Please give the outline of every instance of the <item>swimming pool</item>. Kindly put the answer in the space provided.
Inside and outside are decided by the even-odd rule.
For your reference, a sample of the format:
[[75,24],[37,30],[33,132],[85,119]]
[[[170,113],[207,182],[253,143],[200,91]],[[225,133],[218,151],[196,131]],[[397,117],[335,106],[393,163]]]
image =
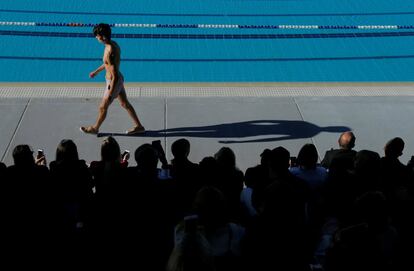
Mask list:
[[119,43],[122,49],[122,60],[121,69],[127,82],[409,82],[413,81],[414,47],[414,1],[388,1],[382,0],[360,1],[307,0],[297,1],[194,0],[122,1],[102,0],[98,1],[2,0],[0,4],[0,61],[1,65],[0,82],[98,82],[87,77],[89,73],[101,64],[103,48],[91,35],[92,25],[101,22],[113,24],[113,39]]

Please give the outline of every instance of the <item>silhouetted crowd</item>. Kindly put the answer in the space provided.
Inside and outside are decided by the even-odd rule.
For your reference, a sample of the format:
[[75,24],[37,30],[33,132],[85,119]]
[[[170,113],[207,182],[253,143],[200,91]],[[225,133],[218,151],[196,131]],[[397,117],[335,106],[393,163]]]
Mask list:
[[223,147],[212,156],[205,157],[198,163],[189,160],[190,144],[186,138],[177,139],[171,146],[172,160],[168,161],[159,140],[139,146],[133,154],[137,166],[130,166],[128,162],[129,153],[121,154],[121,149],[115,138],[109,137],[102,140],[100,160],[87,163],[79,157],[76,144],[71,139],[64,139],[57,145],[55,160],[47,164],[43,154],[36,155],[29,145],[17,145],[13,151],[14,165],[0,164],[1,233],[2,259],[18,271],[24,265],[46,269],[92,269],[186,271],[257,270],[324,270],[328,271],[371,270],[413,270],[414,266],[414,182],[413,160],[406,165],[398,161],[404,149],[404,141],[397,136],[385,144],[384,155],[368,150],[355,150],[355,135],[349,131],[341,134],[336,148],[327,151],[319,164],[317,150],[313,144],[305,144],[300,150],[295,160],[283,146],[263,150],[257,163],[243,172],[237,168],[235,155],[231,148]]

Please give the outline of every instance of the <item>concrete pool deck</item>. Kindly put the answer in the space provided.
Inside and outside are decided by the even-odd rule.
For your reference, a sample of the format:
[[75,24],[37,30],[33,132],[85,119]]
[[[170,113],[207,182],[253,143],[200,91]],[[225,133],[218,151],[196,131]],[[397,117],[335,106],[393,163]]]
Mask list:
[[[414,83],[215,83],[158,84],[134,83],[126,84],[128,96],[147,130],[146,135],[126,136],[123,132],[132,126],[131,119],[116,101],[112,106],[98,136],[86,135],[79,131],[79,126],[92,124],[96,118],[98,105],[103,92],[104,83],[97,84],[79,83],[70,84],[48,83],[0,83],[0,150],[1,160],[8,165],[12,165],[12,149],[19,144],[30,144],[34,150],[39,148],[44,149],[48,162],[54,160],[56,148],[60,140],[66,138],[73,139],[77,145],[80,157],[88,162],[100,159],[100,144],[105,136],[114,135],[123,150],[128,149],[132,154],[139,145],[160,139],[166,151],[168,160],[172,158],[170,148],[175,139],[186,137],[191,143],[190,161],[199,162],[204,156],[211,156],[223,146],[231,147],[236,155],[238,167],[243,170],[258,163],[263,149],[284,146],[295,156],[304,143],[315,143],[321,159],[326,150],[337,147],[337,139],[340,133],[346,130],[353,130],[357,136],[355,150],[367,149],[377,151],[382,157],[384,144],[392,138],[399,136],[405,141],[405,149],[401,161],[405,164],[414,153],[413,129],[414,103]],[[132,155],[131,164],[136,165]]]

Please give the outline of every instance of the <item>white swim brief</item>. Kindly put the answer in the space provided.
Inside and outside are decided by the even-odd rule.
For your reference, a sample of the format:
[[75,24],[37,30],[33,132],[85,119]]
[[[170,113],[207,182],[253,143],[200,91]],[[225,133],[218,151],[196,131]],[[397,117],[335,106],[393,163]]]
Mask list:
[[[122,92],[125,92],[124,81],[124,79],[122,75],[120,75],[117,83],[114,87],[114,89],[112,92],[111,102],[112,101],[119,96],[118,95]],[[109,97],[109,86],[111,82],[112,81],[107,79],[106,82],[106,87],[104,95],[105,98]]]

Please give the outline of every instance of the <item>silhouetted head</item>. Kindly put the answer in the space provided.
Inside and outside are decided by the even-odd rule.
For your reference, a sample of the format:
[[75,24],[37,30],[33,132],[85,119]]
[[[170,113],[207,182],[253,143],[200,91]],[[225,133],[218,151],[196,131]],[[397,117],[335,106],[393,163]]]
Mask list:
[[355,142],[356,138],[352,131],[347,131],[343,133],[342,133],[339,138],[338,141],[339,146],[341,149],[350,150],[355,146]]
[[32,166],[35,165],[35,161],[33,156],[33,152],[30,146],[28,145],[18,145],[14,148],[12,156],[13,154],[14,165],[20,167]]
[[283,171],[288,169],[290,165],[290,154],[288,150],[283,147],[279,146],[280,147],[274,148],[271,152],[269,162],[269,168],[277,172],[281,170]]
[[234,153],[233,150],[227,147],[222,147],[214,156],[220,166],[227,168],[232,168],[236,167],[236,158]]
[[143,144],[136,149],[135,154],[135,159],[138,166],[139,167],[149,171],[151,171],[157,168],[158,162],[158,154],[155,148],[150,144],[145,143],[147,144]]
[[171,146],[171,152],[175,159],[180,160],[187,158],[190,152],[190,142],[186,139],[182,138],[173,142],[173,143]]
[[354,160],[354,167],[356,172],[361,173],[373,173],[377,171],[380,165],[380,155],[376,152],[368,150],[361,150],[356,153]]
[[93,33],[96,38],[100,41],[106,42],[111,40],[111,29],[109,24],[101,23],[97,25],[93,28]]
[[201,169],[206,171],[217,170],[218,166],[217,164],[217,160],[213,157],[211,156],[207,156],[203,158],[202,159],[199,163]]
[[219,173],[220,171],[219,166],[217,161],[214,157],[210,156],[207,156],[202,159],[199,163],[200,175],[200,182],[204,184],[208,184],[215,185],[220,176]]
[[226,223],[226,202],[225,197],[222,192],[218,189],[212,186],[205,186],[198,191],[195,197],[193,205],[194,212],[198,215],[201,224],[207,227],[213,227],[213,228],[221,226]]
[[271,150],[269,149],[264,149],[262,153],[260,154],[261,160],[260,164],[263,165],[267,165],[269,161],[271,153]]
[[72,140],[68,139],[64,139],[63,138],[57,147],[56,152],[56,162],[71,161],[78,161],[79,159],[77,147],[75,143]]
[[301,166],[307,169],[312,169],[316,168],[317,161],[318,159],[318,155],[317,150],[314,144],[307,144],[303,145],[298,154],[297,161],[299,166]]
[[101,147],[101,157],[102,161],[109,162],[121,161],[121,156],[120,147],[117,141],[111,136],[110,136],[103,140]]
[[397,159],[397,158],[403,154],[403,150],[405,145],[404,141],[400,137],[396,137],[387,142],[387,143],[384,148],[385,156],[388,157]]
[[[165,271],[184,271],[188,270],[207,271],[215,271],[214,256],[212,249],[209,243],[202,233],[195,228],[194,232],[186,232],[185,230],[181,240],[176,240],[174,247],[168,259]],[[182,228],[182,224],[178,224],[177,229]],[[184,221],[185,225],[188,222]]]

